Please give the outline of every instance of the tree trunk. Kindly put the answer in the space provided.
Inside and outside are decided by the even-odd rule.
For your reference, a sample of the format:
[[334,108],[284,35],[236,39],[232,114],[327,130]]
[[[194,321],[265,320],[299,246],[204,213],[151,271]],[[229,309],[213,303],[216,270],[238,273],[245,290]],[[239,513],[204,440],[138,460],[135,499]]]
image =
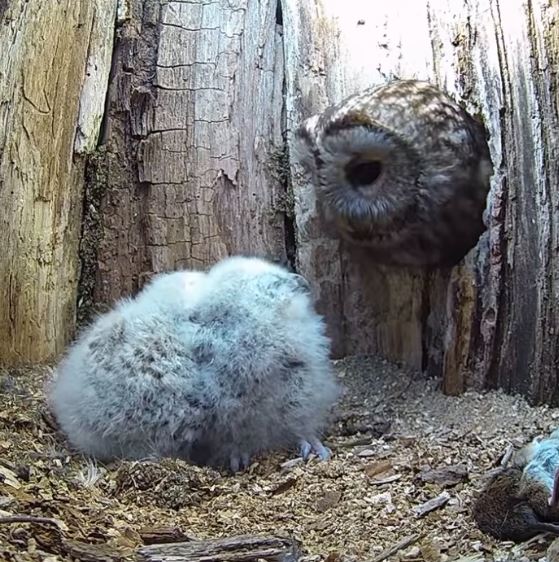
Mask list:
[[99,239],[91,241],[98,253],[92,301],[110,303],[120,296],[136,291],[153,273],[182,267],[202,268],[227,255],[240,252],[263,255],[285,261],[290,250],[286,226],[284,177],[286,173],[282,124],[284,70],[282,40],[276,21],[275,0],[222,2],[130,2],[130,11],[120,30],[114,57],[106,127],[105,186],[102,190]]
[[372,4],[364,0],[347,3],[326,0],[320,4],[286,0],[284,13],[286,58],[288,124],[291,131],[301,120],[360,89],[395,78],[428,79],[463,101],[470,111],[481,114],[491,135],[490,148],[495,169],[487,213],[488,229],[474,250],[452,271],[410,272],[352,260],[346,248],[323,235],[316,219],[314,193],[293,161],[293,183],[296,194],[297,250],[301,269],[313,280],[319,291],[322,310],[327,311],[338,354],[361,352],[379,353],[442,376],[445,392],[455,394],[470,386],[481,388],[499,386],[537,400],[550,401],[556,388],[557,342],[557,228],[558,178],[557,159],[559,127],[557,110],[558,80],[557,2],[479,0],[468,3],[439,0],[412,3],[402,0]]
[[0,292],[5,303],[0,309],[0,365],[50,360],[59,354],[73,332],[78,274],[77,250],[79,242],[81,197],[83,186],[83,153],[96,143],[103,107],[112,46],[115,0],[47,0],[39,2],[0,1],[0,223],[2,231],[2,255],[0,259]]
[[[119,6],[110,84],[100,147],[89,159],[86,171],[79,304],[84,317],[92,305],[110,304],[120,296],[135,292],[153,273],[183,267],[203,268],[231,253],[251,253],[293,263],[314,283],[320,311],[326,315],[336,357],[356,353],[378,353],[441,377],[446,392],[456,394],[468,387],[502,387],[540,401],[551,401],[557,387],[557,230],[559,120],[557,111],[559,46],[557,0],[388,1],[290,0],[169,1],[123,0]],[[491,136],[490,148],[495,170],[486,215],[487,229],[476,248],[453,270],[410,271],[372,264],[324,233],[317,215],[313,189],[294,157],[289,159],[291,132],[302,120],[364,87],[403,77],[431,80],[483,117]],[[69,336],[75,303],[77,239],[82,167],[71,151],[85,152],[95,144],[104,81],[82,83],[90,42],[98,25],[90,3],[44,2],[41,8],[15,10],[13,1],[3,16],[23,22],[0,30],[0,47],[13,44],[20,64],[7,66],[9,78],[0,84],[1,99],[14,96],[14,110],[0,104],[1,121],[9,124],[0,134],[3,225],[21,215],[17,228],[9,228],[8,249],[1,262],[0,289],[10,290],[10,306],[1,312],[0,330],[14,341],[1,360],[37,360],[55,353]],[[37,49],[29,38],[47,26],[46,14],[83,24],[70,32],[48,34],[48,40],[67,47]],[[94,9],[110,15],[115,3],[98,0]],[[73,124],[80,108],[80,129],[73,149]],[[107,24],[95,44],[110,44]],[[52,65],[56,72],[41,73]]]

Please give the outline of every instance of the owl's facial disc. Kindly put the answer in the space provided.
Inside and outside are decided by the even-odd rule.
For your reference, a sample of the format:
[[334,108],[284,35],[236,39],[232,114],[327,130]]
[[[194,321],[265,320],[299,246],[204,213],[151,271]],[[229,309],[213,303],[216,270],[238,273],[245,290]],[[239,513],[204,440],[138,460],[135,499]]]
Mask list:
[[336,229],[349,238],[368,240],[384,244],[399,233],[403,225],[402,217],[407,217],[410,209],[415,206],[415,181],[418,171],[411,149],[389,130],[377,124],[361,125],[335,129],[331,135],[324,134],[317,143],[322,163],[318,166],[319,184],[317,191],[325,217],[336,225]]

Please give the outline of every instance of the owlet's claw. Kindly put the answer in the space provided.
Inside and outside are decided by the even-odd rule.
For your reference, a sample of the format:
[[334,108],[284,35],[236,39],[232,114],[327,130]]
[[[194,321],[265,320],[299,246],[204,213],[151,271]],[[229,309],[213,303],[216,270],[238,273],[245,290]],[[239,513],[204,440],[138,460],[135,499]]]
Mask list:
[[303,459],[307,460],[311,452],[312,448],[311,444],[308,441],[302,440],[300,444],[300,453]]
[[245,452],[243,453],[235,453],[231,455],[230,460],[230,468],[233,473],[236,473],[240,471],[246,470],[251,464],[250,459],[250,455]]
[[318,438],[312,438],[308,440],[301,440],[300,445],[300,453],[303,459],[307,460],[311,452],[317,455],[321,460],[325,461],[329,459],[332,454],[331,450],[324,446]]

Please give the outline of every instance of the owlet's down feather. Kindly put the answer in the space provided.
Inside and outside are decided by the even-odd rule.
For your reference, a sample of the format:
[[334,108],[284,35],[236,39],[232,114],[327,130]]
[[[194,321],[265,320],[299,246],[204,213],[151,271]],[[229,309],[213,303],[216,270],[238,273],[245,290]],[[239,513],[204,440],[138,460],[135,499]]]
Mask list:
[[51,409],[73,447],[98,459],[162,457],[178,457],[208,466],[229,467],[234,471],[247,467],[253,456],[282,448],[298,447],[305,458],[312,451],[325,460],[330,453],[319,440],[339,391],[329,358],[329,344],[323,320],[314,310],[310,290],[305,278],[258,258],[230,257],[213,266],[207,273],[188,271],[160,275],[135,298],[122,300],[113,310],[99,317],[73,344],[61,362],[48,392]]

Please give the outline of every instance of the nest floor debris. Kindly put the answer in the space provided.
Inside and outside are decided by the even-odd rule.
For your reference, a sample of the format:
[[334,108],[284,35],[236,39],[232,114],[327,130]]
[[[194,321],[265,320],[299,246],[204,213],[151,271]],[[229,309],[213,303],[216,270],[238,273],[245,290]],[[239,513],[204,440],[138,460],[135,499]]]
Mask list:
[[[246,473],[231,476],[171,459],[140,462],[118,462],[103,466],[69,450],[63,438],[56,432],[44,401],[43,382],[52,373],[47,367],[0,372],[0,559],[8,561],[133,560],[139,547],[156,542],[225,537],[242,534],[287,536],[299,540],[306,562],[345,562],[395,560],[435,562],[498,560],[542,560],[551,539],[540,537],[519,545],[494,540],[478,531],[470,515],[472,501],[485,482],[484,475],[497,466],[512,447],[520,447],[535,436],[547,433],[559,425],[559,409],[529,406],[523,399],[496,392],[481,393],[469,392],[459,397],[443,396],[435,381],[372,357],[356,357],[336,362],[336,368],[346,391],[326,441],[335,453],[333,459],[326,463],[313,459],[306,464],[287,451],[257,459]],[[16,515],[20,520],[5,520]]]

